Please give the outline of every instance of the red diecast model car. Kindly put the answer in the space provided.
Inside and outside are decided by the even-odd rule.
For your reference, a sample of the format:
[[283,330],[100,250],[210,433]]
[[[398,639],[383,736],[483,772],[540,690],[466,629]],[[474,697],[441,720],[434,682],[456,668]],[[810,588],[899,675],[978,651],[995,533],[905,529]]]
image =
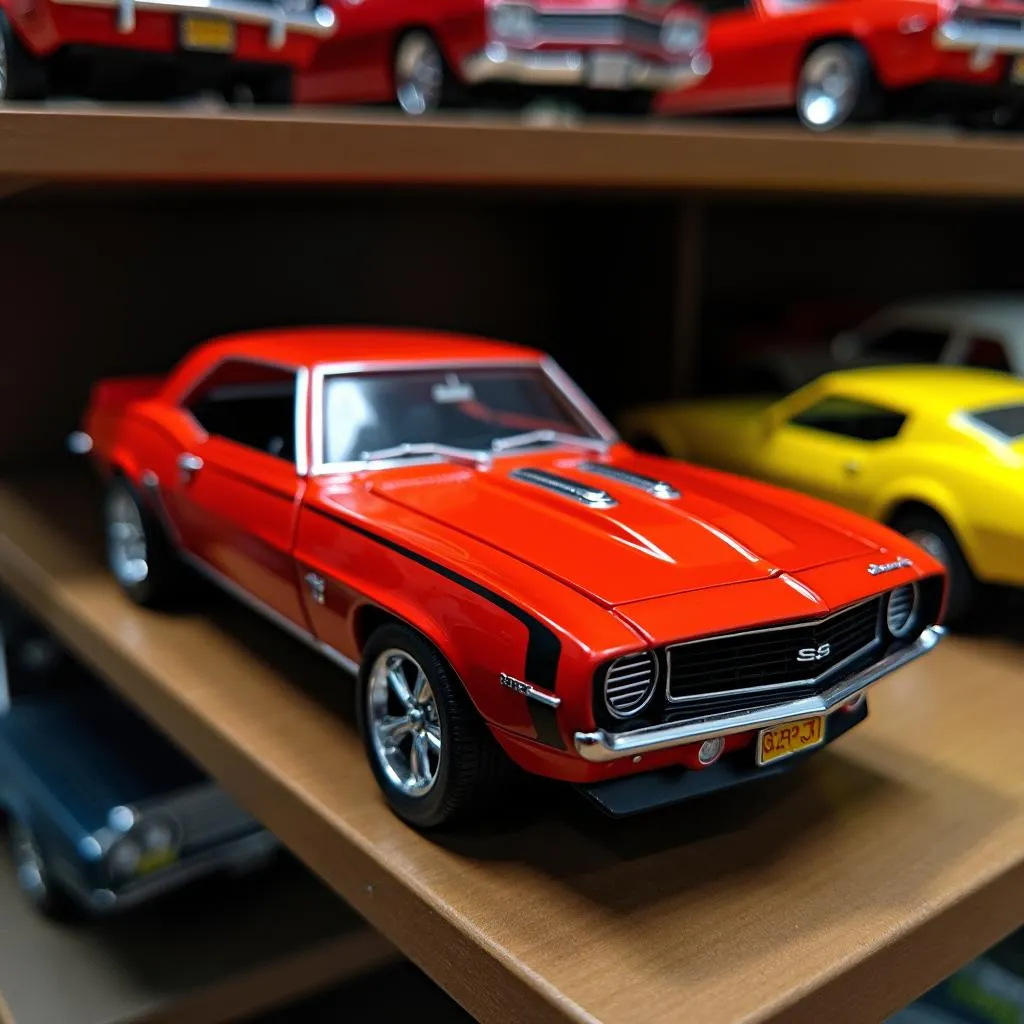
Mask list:
[[344,31],[319,49],[313,63],[297,82],[297,101],[313,103],[395,103],[409,115],[423,115],[458,100],[469,88],[513,86],[519,96],[532,90],[566,90],[610,108],[643,109],[659,90],[687,88],[705,75],[710,64],[704,48],[706,17],[690,3],[677,0],[430,0],[424,1],[348,0],[343,11]]
[[708,43],[713,69],[695,90],[664,94],[656,104],[658,112],[684,114],[753,111],[795,107],[801,121],[812,130],[827,131],[853,119],[866,120],[883,114],[887,99],[924,90],[947,94],[952,102],[973,96],[985,106],[1020,105],[1018,85],[1024,80],[1024,4],[994,0],[714,0],[705,5],[711,14]]
[[202,88],[217,88],[229,98],[249,95],[254,102],[290,103],[293,72],[311,60],[319,41],[334,33],[337,21],[333,9],[317,0],[0,0],[0,99],[40,99],[53,93],[146,98]]
[[537,350],[443,334],[363,329],[305,329],[240,335],[208,342],[189,354],[166,378],[117,378],[96,384],[80,438],[108,478],[105,509],[110,569],[129,596],[146,605],[166,599],[188,563],[358,675],[358,714],[370,765],[393,810],[416,827],[438,826],[494,798],[510,765],[578,785],[611,815],[626,814],[782,771],[865,719],[865,689],[937,644],[945,583],[940,563],[877,523],[793,492],[632,450],[557,366]]

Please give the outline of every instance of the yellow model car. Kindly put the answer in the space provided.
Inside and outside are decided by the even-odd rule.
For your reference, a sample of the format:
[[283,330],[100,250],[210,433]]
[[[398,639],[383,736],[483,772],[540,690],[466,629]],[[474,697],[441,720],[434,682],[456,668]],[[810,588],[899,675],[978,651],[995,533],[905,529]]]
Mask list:
[[623,438],[636,446],[801,490],[890,524],[944,563],[949,573],[948,622],[962,620],[974,601],[978,581],[1024,587],[1024,380],[993,371],[934,365],[852,369],[830,373],[782,399],[730,398],[647,406],[630,411],[620,422]]

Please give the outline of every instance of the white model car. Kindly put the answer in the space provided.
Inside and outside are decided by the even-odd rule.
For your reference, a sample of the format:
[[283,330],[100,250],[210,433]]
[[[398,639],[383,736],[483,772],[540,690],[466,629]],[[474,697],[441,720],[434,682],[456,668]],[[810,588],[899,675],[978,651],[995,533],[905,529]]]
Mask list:
[[987,368],[1024,376],[1024,296],[975,294],[920,299],[887,306],[857,327],[836,336],[826,350],[775,348],[764,352],[744,368],[743,376],[744,389],[790,392],[829,370],[854,366],[909,363],[943,363]]

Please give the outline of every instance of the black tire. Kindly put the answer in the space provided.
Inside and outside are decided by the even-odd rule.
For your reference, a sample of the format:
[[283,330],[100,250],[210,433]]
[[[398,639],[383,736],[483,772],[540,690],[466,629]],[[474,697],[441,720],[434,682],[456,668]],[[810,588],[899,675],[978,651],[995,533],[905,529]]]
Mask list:
[[[516,770],[485,725],[451,668],[433,645],[411,629],[394,623],[379,627],[370,637],[364,652],[357,688],[357,719],[370,767],[391,809],[407,823],[424,830],[450,825],[467,819],[496,801],[507,790]],[[391,652],[400,652],[424,672],[432,694],[435,715],[427,718],[438,727],[441,744],[431,788],[421,795],[411,795],[394,781],[375,741],[372,676],[377,663]],[[401,713],[391,688],[386,687],[389,713],[394,706]],[[401,754],[398,744],[393,750]]]
[[669,453],[663,443],[653,435],[647,433],[643,433],[629,439],[628,443],[638,451],[648,454],[663,456],[669,456]]
[[[817,44],[808,51],[799,70],[796,101],[797,115],[806,128],[818,132],[831,131],[849,122],[866,121],[879,118],[882,112],[882,95],[867,54],[860,44],[849,40],[833,40]],[[842,85],[842,90],[837,93],[833,85]]]
[[394,101],[401,110],[412,117],[429,116],[441,109],[456,104],[459,92],[458,85],[434,36],[425,29],[412,29],[400,35],[395,44],[392,60],[392,84]]
[[48,86],[46,64],[26,49],[15,32],[5,12],[0,11],[0,100],[38,100],[47,96]]
[[957,626],[969,622],[972,614],[976,610],[980,596],[980,585],[965,557],[955,534],[938,514],[926,508],[912,508],[896,514],[889,525],[913,541],[945,565],[948,577],[948,593],[945,620],[946,625]]
[[293,71],[289,68],[273,68],[253,78],[249,84],[253,103],[257,105],[278,106],[290,106],[293,101]]
[[8,819],[8,845],[18,887],[26,901],[40,913],[55,920],[66,922],[77,920],[84,916],[83,910],[53,878],[48,865],[48,860],[31,827],[23,818],[12,813]]
[[[119,475],[109,483],[104,503],[104,519],[108,566],[121,588],[133,602],[145,607],[166,607],[177,602],[183,594],[187,578],[187,572],[157,516],[127,479]],[[142,553],[146,571],[128,572],[117,550],[119,525],[124,523],[124,516],[130,514],[128,509],[133,509],[141,532]]]

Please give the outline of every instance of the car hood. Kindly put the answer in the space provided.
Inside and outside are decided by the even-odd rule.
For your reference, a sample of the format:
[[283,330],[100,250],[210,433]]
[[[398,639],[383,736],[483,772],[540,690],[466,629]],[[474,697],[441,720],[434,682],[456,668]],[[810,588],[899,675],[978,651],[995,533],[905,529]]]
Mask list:
[[[752,498],[747,482],[680,463],[630,454],[603,464],[667,482],[677,489],[678,497],[660,498],[634,483],[605,478],[588,470],[586,458],[501,460],[487,469],[439,468],[379,478],[370,486],[377,495],[509,554],[611,607],[641,600],[795,572],[879,550],[875,544],[842,528],[787,507],[787,492],[761,487]],[[519,476],[523,470],[539,470],[608,494],[615,503],[599,508]]]

